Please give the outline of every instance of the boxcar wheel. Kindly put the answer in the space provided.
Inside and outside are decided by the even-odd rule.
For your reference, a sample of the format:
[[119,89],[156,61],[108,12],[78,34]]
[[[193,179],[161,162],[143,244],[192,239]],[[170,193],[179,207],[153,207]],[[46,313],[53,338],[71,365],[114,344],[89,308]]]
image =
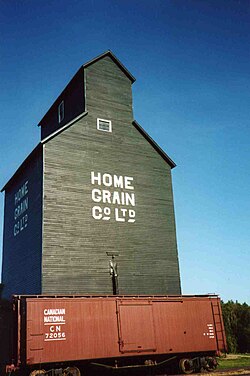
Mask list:
[[33,370],[30,374],[29,376],[36,376],[45,374],[46,371],[42,369],[40,370]]
[[193,372],[193,368],[192,368],[190,359],[186,358],[184,358],[180,360],[179,365],[180,371],[185,374],[191,374]]
[[206,366],[207,371],[212,372],[216,369],[218,364],[216,358],[210,357],[208,358],[207,359],[207,368]]
[[76,367],[74,366],[72,367],[66,367],[68,368],[64,369],[63,374],[63,376],[81,376],[80,370]]

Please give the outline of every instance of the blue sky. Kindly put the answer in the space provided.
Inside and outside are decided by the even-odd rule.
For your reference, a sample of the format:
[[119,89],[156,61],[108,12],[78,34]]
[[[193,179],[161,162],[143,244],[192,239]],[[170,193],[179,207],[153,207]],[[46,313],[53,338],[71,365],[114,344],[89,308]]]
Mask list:
[[[0,156],[1,173],[0,182],[1,188],[40,139],[40,132],[37,124],[80,65],[110,48],[137,80],[133,86],[134,117],[178,165],[173,171],[173,178],[178,244],[183,294],[219,293],[224,300],[232,299],[250,303],[249,249],[250,239],[249,217],[250,209],[250,159],[249,155],[250,123],[250,1],[149,0],[84,0],[0,0],[0,137],[1,141]],[[2,196],[0,210],[0,236],[2,240],[4,194]]]

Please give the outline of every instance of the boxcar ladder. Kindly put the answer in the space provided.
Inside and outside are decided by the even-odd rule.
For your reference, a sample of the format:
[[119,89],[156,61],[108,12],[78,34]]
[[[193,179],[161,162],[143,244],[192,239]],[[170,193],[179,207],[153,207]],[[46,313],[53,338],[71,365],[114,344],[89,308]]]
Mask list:
[[211,304],[214,322],[216,338],[217,345],[218,349],[226,352],[227,350],[227,345],[225,335],[224,327],[223,323],[221,307],[219,298],[217,298],[211,300]]

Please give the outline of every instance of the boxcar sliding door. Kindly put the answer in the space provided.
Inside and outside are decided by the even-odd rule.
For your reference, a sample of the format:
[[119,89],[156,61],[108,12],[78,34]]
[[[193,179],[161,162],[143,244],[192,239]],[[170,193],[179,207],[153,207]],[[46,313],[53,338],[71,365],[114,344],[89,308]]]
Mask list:
[[153,307],[151,302],[147,301],[134,301],[130,300],[126,301],[117,301],[118,328],[119,334],[119,348],[121,353],[134,352],[138,353],[150,351],[156,351],[155,328],[154,330],[153,310],[152,312]]

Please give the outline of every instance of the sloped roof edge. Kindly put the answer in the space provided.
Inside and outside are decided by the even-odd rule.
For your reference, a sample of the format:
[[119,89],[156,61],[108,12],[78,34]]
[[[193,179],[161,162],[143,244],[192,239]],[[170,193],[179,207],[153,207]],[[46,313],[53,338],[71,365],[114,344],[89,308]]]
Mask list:
[[110,56],[111,58],[119,67],[127,76],[132,82],[133,84],[136,80],[134,76],[133,76],[121,62],[114,54],[111,50],[107,50],[107,51],[99,55],[95,58],[84,64],[83,63],[83,68],[85,68],[91,65],[106,56]]
[[133,76],[121,62],[113,53],[111,50],[107,50],[107,51],[99,55],[93,59],[80,66],[80,67],[76,73],[57,97],[53,103],[49,108],[40,121],[37,125],[38,125],[38,127],[42,125],[43,121],[46,117],[49,112],[56,103],[61,95],[68,87],[71,82],[80,71],[82,69],[86,68],[94,63],[98,61],[106,56],[110,56],[111,58],[119,67],[131,81],[133,84],[136,80],[134,76]]
[[40,141],[37,145],[31,152],[24,160],[7,182],[3,187],[0,192],[1,192],[5,191],[8,186],[20,171],[25,167],[27,163],[36,153],[37,152],[42,148],[42,144]]
[[[135,127],[144,137],[171,167],[172,168],[176,167],[176,165],[174,162],[161,148],[149,135],[138,123],[135,119],[132,123]],[[12,181],[20,171],[23,167],[24,168],[27,163],[33,156],[33,155],[41,149],[44,142],[48,141],[47,139],[40,142],[37,145],[25,159],[10,178],[3,187],[0,192],[1,192],[5,191],[7,187]],[[67,124],[67,128],[68,127],[74,123],[74,121],[71,123]],[[85,116],[88,113],[82,113],[81,117]]]
[[55,137],[59,134],[63,132],[64,130],[68,128],[81,119],[89,113],[87,112],[83,112],[75,118],[73,119],[62,127],[57,129],[57,130],[52,133],[43,139],[41,141],[42,144],[46,143],[50,140]]
[[161,148],[149,135],[138,123],[138,122],[134,120],[132,123],[135,127],[145,138],[153,147],[161,156],[170,166],[172,168],[176,167],[176,165],[174,162]]
[[44,120],[47,116],[48,114],[54,106],[55,106],[59,99],[62,94],[66,91],[73,80],[77,75],[78,74],[79,74],[82,69],[83,71],[83,66],[81,66],[70,80],[54,101],[37,125],[38,127],[42,126],[42,124]]

